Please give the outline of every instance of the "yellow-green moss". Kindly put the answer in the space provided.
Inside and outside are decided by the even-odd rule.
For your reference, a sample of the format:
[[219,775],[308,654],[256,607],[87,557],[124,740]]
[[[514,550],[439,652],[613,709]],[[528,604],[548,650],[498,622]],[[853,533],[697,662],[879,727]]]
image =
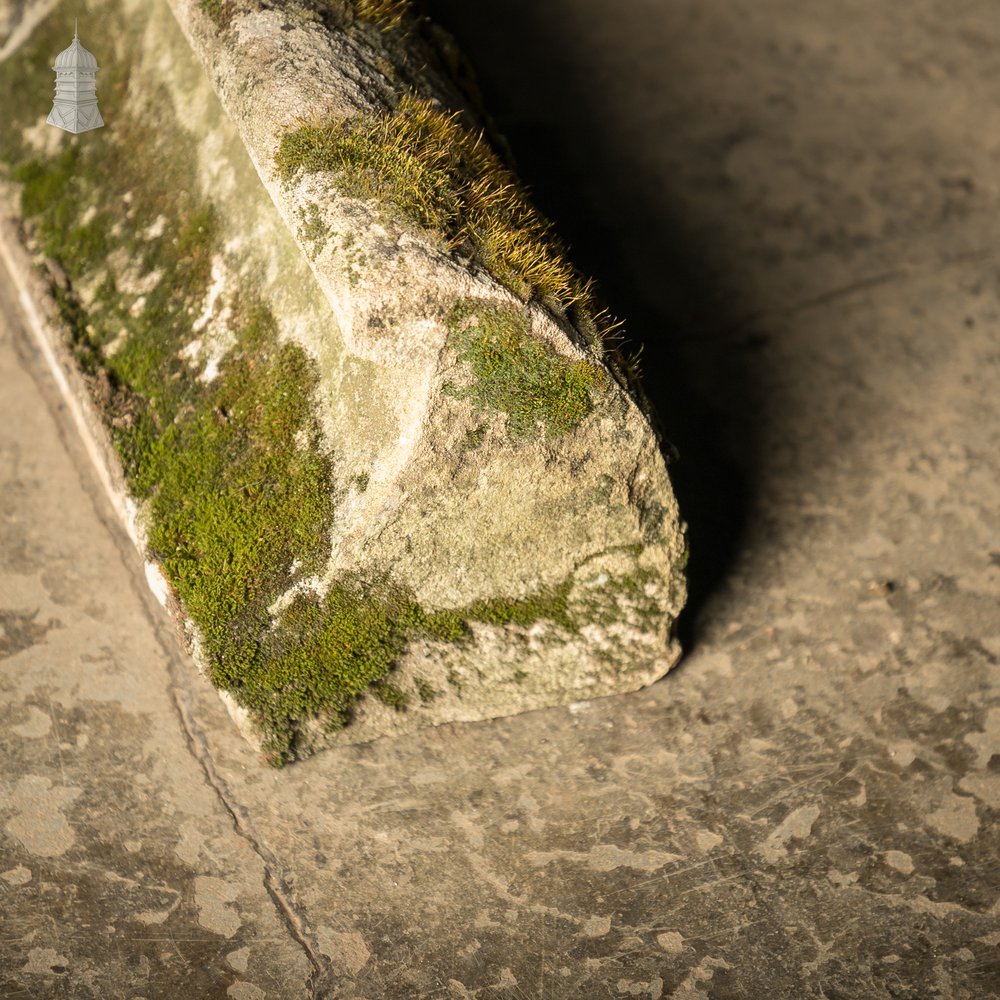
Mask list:
[[383,32],[393,31],[402,25],[413,8],[412,0],[282,0],[282,10],[284,14],[325,23],[330,28],[340,31],[349,30],[356,20],[370,23]]
[[567,602],[572,580],[568,579],[557,586],[545,589],[527,597],[521,598],[497,597],[475,602],[464,610],[465,618],[496,626],[514,625],[528,627],[543,619],[549,620],[571,632],[577,632],[580,625],[570,613]]
[[[117,448],[132,493],[143,502],[147,544],[199,632],[211,679],[251,712],[267,734],[265,750],[277,764],[291,757],[302,721],[318,716],[331,725],[343,725],[357,696],[388,673],[412,634],[456,635],[456,625],[447,617],[426,616],[405,591],[387,581],[338,580],[322,598],[304,592],[274,617],[268,610],[276,599],[327,563],[335,494],[331,465],[315,417],[316,368],[298,346],[280,342],[268,306],[248,292],[228,294],[230,348],[210,383],[198,379],[183,351],[194,338],[190,319],[201,310],[211,277],[211,261],[222,249],[212,205],[198,196],[195,150],[180,132],[164,144],[128,114],[121,86],[102,94],[104,108],[117,127],[99,136],[60,136],[63,148],[52,157],[33,154],[15,138],[29,122],[14,120],[0,154],[22,186],[22,208],[45,252],[66,271],[68,288],[54,288],[70,339]],[[140,305],[109,272],[86,309],[74,289],[100,275],[113,251],[121,251],[137,278],[160,274]],[[0,81],[19,79],[41,55],[30,48],[0,69]],[[39,28],[38,39],[61,39],[64,27],[53,16]],[[162,236],[151,240],[142,235],[162,215],[168,220]]]
[[385,705],[398,711],[405,711],[408,703],[406,694],[394,683],[383,679],[372,684],[371,689],[374,696]]
[[199,8],[221,29],[229,26],[235,10],[232,0],[199,0]]
[[464,616],[458,611],[447,609],[425,614],[421,622],[421,632],[429,638],[445,642],[458,641],[468,636],[468,627]]
[[586,307],[609,329],[610,325],[595,306],[591,285],[574,269],[548,221],[539,214],[516,179],[488,145],[482,135],[462,127],[457,114],[443,112],[429,101],[406,95],[392,114],[359,116],[343,121],[303,121],[281,139],[276,159],[280,175],[287,181],[299,171],[335,171],[344,192],[389,203],[418,225],[440,231],[454,248],[468,243],[481,263],[497,278],[524,298],[536,295],[564,309],[576,303]]
[[449,342],[459,361],[468,365],[471,380],[464,386],[449,385],[446,391],[453,396],[467,399],[483,411],[506,413],[508,434],[516,438],[525,438],[537,433],[540,423],[551,438],[574,428],[592,409],[594,393],[607,387],[607,377],[599,366],[587,360],[573,360],[560,355],[547,343],[530,335],[524,315],[517,310],[486,305],[475,300],[457,303],[448,316]]
[[676,562],[676,568],[679,573],[683,572],[688,566],[690,558],[690,546],[686,542]]
[[352,0],[357,15],[371,21],[385,31],[391,30],[399,26],[405,16],[412,6],[411,0]]
[[481,425],[466,431],[463,443],[463,451],[473,451],[481,447],[485,439],[486,433],[486,427]]
[[[593,282],[575,268],[549,220],[537,210],[517,177],[491,148],[482,131],[464,127],[459,114],[440,107],[439,103],[412,93],[401,98],[392,113],[362,114],[347,119],[303,118],[281,139],[275,158],[280,175],[288,182],[299,172],[330,171],[337,175],[337,185],[344,194],[373,199],[411,223],[442,235],[449,247],[471,256],[499,281],[526,300],[534,297],[569,318],[581,337],[601,356],[616,379],[640,400],[641,348],[626,349],[621,324],[601,302]],[[397,27],[410,3],[405,0],[350,0],[356,13],[387,28]]]

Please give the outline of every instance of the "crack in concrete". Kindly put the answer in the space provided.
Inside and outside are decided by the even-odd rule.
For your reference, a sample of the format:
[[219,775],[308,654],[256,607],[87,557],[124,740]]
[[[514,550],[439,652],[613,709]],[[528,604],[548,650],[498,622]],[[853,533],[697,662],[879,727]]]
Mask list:
[[[84,492],[91,498],[98,519],[107,527],[115,545],[131,573],[140,604],[166,659],[170,695],[187,747],[201,769],[210,788],[232,820],[234,830],[261,860],[264,872],[263,885],[289,933],[303,951],[313,970],[308,980],[309,1000],[333,1000],[338,982],[331,963],[319,949],[317,937],[281,875],[278,859],[259,835],[246,809],[236,800],[216,768],[204,733],[195,721],[189,707],[191,694],[183,666],[179,661],[173,642],[164,636],[164,624],[151,607],[152,594],[134,572],[135,549],[126,536],[122,502],[112,489],[110,472],[101,460],[99,444],[91,436],[90,428],[48,338],[45,329],[18,268],[18,261],[0,232],[0,265],[17,291],[19,309],[7,311],[13,336],[28,348],[28,359],[20,352],[22,363],[39,388],[52,414],[62,442],[79,475]],[[71,437],[86,453],[91,464],[84,463],[66,428],[67,415],[78,433]],[[102,492],[121,519],[108,518],[101,496]],[[55,385],[55,398],[43,378],[47,374]],[[69,409],[69,415],[53,404],[59,398]],[[90,471],[96,472],[101,490],[96,489]],[[20,312],[19,323],[11,313]]]
[[[319,949],[318,940],[307,919],[293,900],[292,894],[280,873],[280,863],[259,835],[247,811],[232,795],[226,783],[217,770],[204,734],[193,718],[188,703],[189,693],[172,676],[171,695],[190,752],[201,768],[209,785],[231,818],[235,832],[247,843],[262,862],[264,870],[264,885],[281,918],[291,935],[303,950],[313,968],[309,982],[310,1000],[327,1000],[335,995],[337,980],[330,962]],[[174,674],[178,666],[175,658],[168,649],[163,651],[167,654],[170,674]]]

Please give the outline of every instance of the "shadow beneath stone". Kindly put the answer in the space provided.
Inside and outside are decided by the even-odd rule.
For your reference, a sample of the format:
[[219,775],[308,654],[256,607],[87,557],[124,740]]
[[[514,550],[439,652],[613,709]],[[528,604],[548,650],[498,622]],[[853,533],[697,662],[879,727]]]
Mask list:
[[[759,443],[755,427],[762,402],[747,354],[752,338],[740,346],[729,335],[754,308],[736,293],[737,276],[727,275],[719,254],[698,237],[701,220],[692,204],[692,171],[671,175],[662,170],[664,144],[672,142],[661,123],[672,119],[671,94],[680,97],[685,81],[670,80],[670,48],[677,38],[666,15],[647,27],[663,35],[644,45],[650,63],[608,80],[616,59],[605,50],[593,58],[585,44],[574,44],[563,12],[530,0],[470,4],[463,0],[426,0],[425,9],[437,23],[453,34],[474,70],[487,109],[510,146],[521,178],[528,184],[541,211],[555,220],[580,269],[594,276],[613,313],[626,319],[626,346],[642,348],[643,383],[658,416],[663,436],[680,454],[669,470],[690,539],[689,601],[679,626],[685,650],[697,640],[697,616],[728,570],[738,550],[755,491],[753,474]],[[710,177],[716,187],[711,196],[726,201],[726,186]],[[592,40],[596,32],[591,26],[580,31],[581,40]]]

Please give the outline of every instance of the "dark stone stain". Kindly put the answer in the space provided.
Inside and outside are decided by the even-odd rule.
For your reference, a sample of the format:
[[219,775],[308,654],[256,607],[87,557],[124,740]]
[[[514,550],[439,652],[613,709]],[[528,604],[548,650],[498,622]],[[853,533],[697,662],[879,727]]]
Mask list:
[[63,626],[61,622],[51,618],[45,625],[37,622],[38,611],[26,612],[0,610],[0,659],[4,659],[41,642],[51,629]]

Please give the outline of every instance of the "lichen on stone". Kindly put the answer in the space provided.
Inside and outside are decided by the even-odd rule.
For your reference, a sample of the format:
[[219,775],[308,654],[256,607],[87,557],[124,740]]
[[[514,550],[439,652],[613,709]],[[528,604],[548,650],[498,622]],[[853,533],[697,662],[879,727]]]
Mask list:
[[330,232],[323,222],[321,214],[316,204],[311,204],[300,211],[301,224],[298,230],[299,239],[306,245],[308,254],[314,259],[322,250],[330,238]]

